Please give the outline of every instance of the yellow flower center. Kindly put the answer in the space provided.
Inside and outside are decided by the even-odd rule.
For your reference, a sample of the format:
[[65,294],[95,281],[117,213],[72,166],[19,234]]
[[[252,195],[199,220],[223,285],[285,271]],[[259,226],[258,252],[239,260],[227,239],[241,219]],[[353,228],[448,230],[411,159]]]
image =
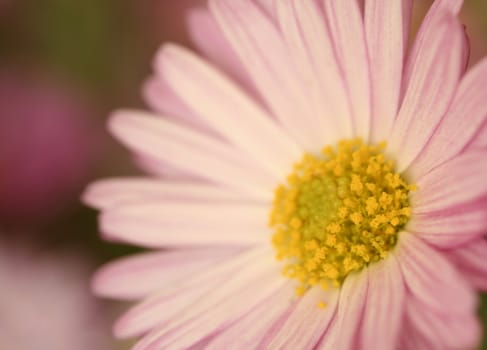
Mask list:
[[384,259],[397,242],[398,233],[410,218],[409,192],[415,190],[415,186],[407,183],[394,169],[394,162],[384,157],[385,142],[378,145],[365,145],[360,139],[340,141],[335,149],[330,146],[325,147],[319,156],[305,154],[300,162],[295,165],[285,184],[281,184],[276,190],[269,224],[274,230],[272,241],[277,253],[277,259],[287,262],[282,272],[285,276],[299,280],[298,295],[302,295],[309,287],[320,284],[325,290],[331,285],[338,287],[349,273],[360,270],[369,264]]

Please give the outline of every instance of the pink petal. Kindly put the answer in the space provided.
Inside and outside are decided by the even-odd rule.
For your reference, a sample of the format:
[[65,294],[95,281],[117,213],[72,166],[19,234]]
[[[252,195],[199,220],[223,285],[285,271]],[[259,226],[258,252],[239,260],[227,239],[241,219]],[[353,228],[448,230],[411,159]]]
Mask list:
[[409,63],[411,67],[411,77],[408,85],[405,85],[405,95],[390,138],[390,152],[397,156],[397,168],[399,172],[403,172],[420,153],[448,108],[455,92],[463,68],[462,63],[463,28],[456,17],[447,12],[442,12],[441,16],[432,21],[429,27],[425,29],[424,40],[417,40],[415,44],[417,48],[417,55],[411,56]]
[[[298,302],[295,308],[274,336],[268,343],[259,345],[259,348],[272,349],[312,349],[318,343],[334,316],[338,300],[338,294],[337,290],[326,292],[320,287],[314,287],[307,292]],[[325,302],[327,306],[324,310],[318,307],[319,302]]]
[[407,228],[416,235],[431,244],[443,248],[451,248],[463,244],[484,234],[487,226],[487,219],[486,202],[484,198],[481,201],[459,206],[435,213],[421,214],[414,214]]
[[476,295],[466,282],[444,255],[435,250],[421,240],[410,233],[405,232],[400,235],[400,240],[396,249],[395,253],[400,264],[404,279],[412,296],[420,302],[422,306],[434,312],[442,313],[447,310],[451,315],[460,314],[466,314],[475,312],[476,304]]
[[207,294],[199,301],[191,305],[181,313],[173,318],[168,324],[161,327],[157,327],[143,338],[133,350],[146,349],[185,349],[217,331],[224,329],[245,315],[257,305],[262,302],[271,295],[276,293],[286,282],[279,273],[279,267],[271,253],[241,269],[238,273],[227,278],[225,283],[220,285]]
[[105,238],[150,247],[211,244],[224,245],[250,245],[268,242],[270,238],[267,224],[269,209],[268,205],[247,204],[227,202],[221,203],[216,202],[200,203],[189,203],[183,200],[145,199],[141,201],[118,206],[102,213],[100,219],[100,228]]
[[315,1],[285,0],[276,2],[279,24],[290,53],[299,72],[307,83],[306,89],[309,97],[309,103],[312,104],[316,115],[320,116],[313,127],[319,129],[320,134],[317,144],[333,143],[344,137],[353,137],[353,122],[347,93],[339,66],[335,57],[334,48],[326,27],[326,21]]
[[279,180],[302,154],[298,148],[268,116],[265,112],[261,109],[236,86],[208,64],[184,49],[176,46],[165,46],[157,57],[157,65],[161,75],[165,77],[171,86],[191,108],[198,110],[199,115],[214,129],[250,156],[264,168],[267,168]]
[[365,4],[365,27],[370,64],[372,87],[372,117],[373,121],[372,128],[372,141],[377,142],[386,140],[389,134],[399,107],[404,59],[407,47],[412,7],[412,0],[391,1],[387,0],[367,0]]
[[366,140],[370,138],[371,116],[371,87],[369,61],[367,51],[363,20],[357,0],[323,0],[324,9],[336,53],[337,59],[341,67],[343,76],[348,90],[352,112],[354,117],[354,126],[356,134]]
[[412,176],[419,177],[436,166],[457,155],[475,138],[480,128],[486,119],[487,115],[487,104],[484,102],[487,98],[487,90],[485,87],[485,82],[487,78],[487,58],[471,69],[461,81],[453,103],[448,112],[437,128],[428,144],[417,161],[416,160],[411,168]]
[[487,152],[483,151],[465,153],[443,164],[419,179],[417,183],[418,191],[414,196],[412,205],[414,213],[428,213],[441,210],[460,205],[479,199],[487,194],[487,183],[484,176],[487,172]]
[[367,297],[368,281],[368,275],[366,271],[353,274],[347,276],[344,283],[341,288],[338,306],[335,318],[324,335],[322,340],[318,348],[322,350],[349,349],[353,349],[358,338],[358,334],[365,306],[365,302]]
[[[227,280],[233,276],[238,275],[239,271],[255,268],[255,264],[260,262],[268,255],[272,255],[268,249],[253,249],[237,255],[233,258],[222,263],[190,276],[176,284],[169,285],[150,298],[132,308],[121,318],[117,322],[114,329],[115,335],[120,338],[124,338],[142,335],[157,326],[163,326],[170,323],[173,319],[179,317],[184,312],[191,309],[194,305],[200,302],[204,303],[206,299],[204,296],[210,292],[214,292],[216,287],[225,288]],[[247,282],[248,278],[242,281]]]
[[114,178],[96,181],[88,186],[83,195],[83,202],[98,209],[107,209],[114,206],[126,203],[148,199],[155,199],[160,198],[186,200],[190,202],[215,201],[245,201],[245,194],[232,191],[225,188],[209,184],[184,181],[171,181],[151,178],[135,177],[128,177],[124,178]]
[[303,146],[308,150],[316,151],[316,141],[319,136],[316,129],[308,126],[316,123],[316,116],[309,104],[309,100],[305,91],[302,78],[298,73],[292,63],[281,35],[269,17],[255,4],[251,1],[217,0],[209,0],[210,9],[228,40],[239,57],[253,80],[255,85],[273,113],[281,122],[288,132]]
[[[221,183],[247,191],[261,198],[270,198],[276,182],[272,177],[268,177],[265,172],[259,170],[253,161],[245,157],[227,144],[206,135],[161,118],[156,118],[150,113],[122,111],[116,114],[110,121],[109,127],[112,133],[133,149],[154,159],[169,163],[183,170],[217,183]],[[244,176],[246,181],[241,181]]]
[[96,274],[93,280],[93,290],[97,295],[112,298],[134,300],[144,298],[157,290],[185,279],[191,274],[202,271],[239,253],[240,249],[236,248],[221,247],[217,248],[193,248],[181,250],[145,253],[117,260],[102,267]]
[[487,148],[487,123],[484,123],[477,132],[477,133],[474,137],[471,143],[468,147],[470,149],[478,149]]
[[188,26],[188,30],[191,37],[196,46],[205,56],[209,61],[213,63],[238,82],[250,92],[254,92],[254,86],[244,67],[223,35],[217,24],[211,15],[207,8],[196,8],[189,11],[187,16]]
[[463,276],[476,288],[487,292],[487,243],[483,237],[472,241],[463,246],[447,251],[448,256],[455,264]]
[[482,334],[480,324],[474,309],[464,314],[449,314],[449,305],[445,305],[445,310],[439,313],[427,307],[416,298],[412,298],[407,301],[406,308],[407,316],[417,333],[424,339],[423,341],[428,343],[435,349],[474,349],[479,345]]
[[[279,290],[268,298],[264,300],[250,312],[224,331],[216,336],[205,348],[207,350],[216,350],[228,348],[229,344],[236,350],[244,350],[256,348],[256,347],[268,333],[273,325],[281,318],[286,317],[292,309],[292,304],[290,304],[294,299],[294,289],[290,284],[286,284]],[[239,342],[234,342],[236,338]]]
[[159,77],[152,77],[145,82],[143,89],[143,94],[146,101],[153,110],[170,117],[177,117],[178,120],[184,122],[193,127],[199,128],[207,130],[206,126],[192,110],[190,110],[168,85],[164,80]]
[[410,52],[404,73],[404,86],[408,86],[413,74],[414,65],[412,63],[420,53],[422,45],[428,44],[430,32],[436,21],[443,16],[445,12],[450,13],[454,15],[458,15],[463,4],[463,0],[435,0],[431,6],[419,29]]
[[398,263],[394,254],[390,254],[386,259],[380,262],[370,265],[367,269],[368,278],[369,282],[361,333],[361,345],[363,349],[389,350],[395,347],[401,331],[403,318],[405,291],[405,287],[400,268]]

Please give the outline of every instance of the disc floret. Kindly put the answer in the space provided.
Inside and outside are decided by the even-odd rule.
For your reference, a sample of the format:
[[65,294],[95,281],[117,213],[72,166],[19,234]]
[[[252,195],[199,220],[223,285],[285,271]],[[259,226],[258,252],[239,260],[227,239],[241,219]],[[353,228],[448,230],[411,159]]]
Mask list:
[[300,162],[296,163],[292,172],[287,178],[285,183],[277,187],[270,217],[270,225],[273,229],[272,243],[276,250],[278,259],[287,262],[282,272],[285,276],[299,280],[298,294],[303,294],[308,288],[319,284],[326,290],[330,284],[338,287],[349,273],[360,270],[370,264],[385,258],[390,250],[396,245],[399,232],[410,218],[409,193],[415,189],[415,185],[409,185],[394,169],[394,163],[384,156],[385,142],[378,145],[366,145],[359,139],[340,141],[336,148],[327,145],[319,155],[305,154]]

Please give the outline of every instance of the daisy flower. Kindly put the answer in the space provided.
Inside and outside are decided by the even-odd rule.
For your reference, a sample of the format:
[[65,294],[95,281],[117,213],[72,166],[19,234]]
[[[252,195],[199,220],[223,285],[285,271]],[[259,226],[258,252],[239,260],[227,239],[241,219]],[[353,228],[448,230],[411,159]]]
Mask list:
[[487,225],[486,138],[487,63],[486,59],[467,72],[468,44],[464,29],[458,18],[462,0],[436,0],[429,10],[411,47],[407,49],[412,0],[365,0],[363,11],[356,0],[254,0],[250,1],[210,0],[208,9],[195,9],[189,16],[190,31],[204,58],[176,45],[164,45],[154,60],[155,74],[145,86],[145,95],[155,112],[117,111],[108,124],[113,134],[134,151],[143,167],[152,173],[152,177],[110,179],[93,184],[86,192],[84,201],[101,210],[100,227],[105,238],[155,249],[108,265],[94,277],[95,293],[116,299],[143,300],[118,321],[114,330],[117,337],[142,337],[133,349],[472,349],[479,343],[480,329],[476,314],[476,290],[487,287],[487,245],[483,238]]

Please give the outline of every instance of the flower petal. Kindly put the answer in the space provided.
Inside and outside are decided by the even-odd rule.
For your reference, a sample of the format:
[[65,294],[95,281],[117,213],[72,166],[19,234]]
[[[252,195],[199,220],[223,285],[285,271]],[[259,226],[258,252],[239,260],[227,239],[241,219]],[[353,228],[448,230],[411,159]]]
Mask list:
[[413,213],[429,213],[464,204],[478,199],[487,195],[487,183],[484,176],[487,172],[487,151],[479,151],[465,153],[443,164],[419,179],[417,183],[418,190],[413,199],[412,206],[414,209]]
[[159,70],[172,87],[191,108],[198,111],[199,115],[214,129],[258,162],[262,168],[267,169],[278,179],[284,175],[301,153],[297,147],[267,115],[231,82],[206,63],[182,48],[175,46],[165,46],[158,55],[157,64]]
[[83,202],[98,209],[107,209],[120,204],[159,198],[168,199],[175,199],[193,201],[246,201],[243,193],[237,193],[227,189],[210,184],[192,182],[172,181],[151,178],[133,177],[125,178],[112,178],[104,180],[100,180],[90,184],[85,191],[83,195]]
[[322,147],[322,141],[318,147],[319,135],[314,127],[310,129],[309,125],[314,125],[316,117],[309,105],[309,100],[306,95],[302,78],[294,68],[281,35],[270,18],[252,1],[216,0],[209,0],[209,7],[229,42],[243,63],[258,90],[275,116],[279,119],[285,128],[300,144],[310,151],[314,151]]
[[[290,284],[286,284],[275,294],[264,300],[250,312],[217,336],[205,348],[205,350],[217,350],[224,349],[231,343],[234,350],[245,350],[255,348],[269,332],[272,327],[280,318],[288,316],[287,314],[292,310],[292,304],[290,304],[295,294],[294,289]],[[238,338],[238,344],[234,341]]]
[[348,275],[340,291],[340,296],[335,318],[324,335],[318,348],[322,350],[347,349],[353,349],[358,338],[357,337],[359,330],[360,324],[364,310],[368,286],[368,275],[364,270],[359,273]]
[[390,137],[390,152],[397,157],[397,168],[400,173],[408,168],[425,146],[441,119],[447,111],[457,87],[458,82],[463,69],[462,50],[464,37],[463,28],[456,17],[447,12],[443,12],[425,29],[424,40],[418,40],[414,43],[417,47],[417,55],[412,55],[410,59],[411,71],[411,77],[408,85],[405,85],[405,95]]
[[207,8],[200,7],[192,9],[188,12],[187,18],[189,35],[196,46],[205,56],[209,60],[238,82],[245,87],[247,91],[254,91],[253,83],[244,68],[231,46],[227,41]]
[[413,234],[405,232],[400,235],[400,241],[395,251],[395,253],[400,264],[403,275],[409,291],[424,307],[430,309],[434,312],[442,313],[448,310],[452,315],[461,314],[474,313],[476,305],[476,295],[466,282],[449,261],[445,257]]
[[121,299],[134,300],[144,298],[161,288],[185,279],[188,275],[202,271],[217,263],[224,261],[239,253],[242,249],[227,247],[194,248],[179,250],[144,253],[117,260],[102,267],[96,274],[93,280],[93,291],[99,296]]
[[[269,342],[265,344],[260,344],[259,348],[272,349],[312,349],[318,343],[334,316],[338,300],[338,293],[336,290],[325,292],[321,287],[317,286],[309,290],[298,302],[296,306],[292,311],[289,316],[276,333],[272,339],[268,339]],[[325,302],[326,308],[322,309],[317,306],[321,302]]]
[[447,253],[450,258],[455,264],[461,273],[474,287],[483,291],[487,291],[487,241],[483,238],[472,240],[472,241],[463,246],[448,251]]
[[206,127],[201,122],[196,114],[188,108],[178,96],[171,89],[164,80],[158,77],[150,77],[145,83],[143,89],[143,94],[147,103],[153,110],[170,117],[177,117],[181,122],[181,120],[193,126],[200,127]]
[[[238,273],[243,270],[253,269],[258,273],[259,269],[256,264],[261,263],[263,258],[270,254],[269,249],[255,248],[237,255],[233,258],[190,276],[179,283],[168,285],[152,297],[133,307],[123,316],[117,322],[114,328],[115,335],[119,338],[125,338],[142,335],[158,325],[165,325],[170,323],[173,318],[178,317],[185,311],[191,309],[191,307],[199,302],[205,303],[206,299],[204,297],[207,293],[215,291],[215,287],[225,288],[227,280]],[[243,283],[248,282],[249,276],[243,279]]]
[[389,350],[395,348],[400,332],[402,326],[405,294],[405,287],[400,268],[395,256],[391,253],[385,260],[371,265],[367,269],[368,279],[369,283],[361,332],[361,343],[363,349]]
[[[183,170],[217,183],[222,183],[235,188],[249,192],[261,198],[271,198],[273,188],[276,182],[272,177],[268,177],[265,172],[259,170],[251,160],[243,156],[229,145],[225,143],[198,132],[161,118],[155,118],[151,113],[122,111],[111,118],[109,126],[112,133],[133,149],[154,159],[169,163]],[[243,176],[246,181],[241,181]]]
[[372,117],[373,121],[371,133],[373,142],[379,142],[387,139],[391,129],[399,107],[401,90],[402,76],[405,54],[407,47],[412,7],[412,0],[401,0],[397,1],[383,0],[367,0],[365,4],[365,27],[370,64],[372,87]]
[[487,118],[487,105],[485,102],[487,98],[487,90],[485,87],[485,82],[487,78],[487,59],[484,59],[470,70],[464,77],[460,83],[454,100],[448,112],[435,131],[431,139],[420,156],[414,163],[411,168],[411,172],[414,177],[419,177],[438,165],[452,158],[461,152],[476,136],[480,128]]
[[143,201],[117,206],[110,210],[103,212],[100,218],[100,228],[106,239],[128,242],[139,245],[153,247],[209,244],[226,245],[250,245],[266,242],[269,238],[269,230],[267,226],[268,205],[208,202],[204,204],[198,203],[189,203],[181,200],[145,199]]
[[414,214],[407,228],[408,230],[432,245],[444,248],[452,248],[463,244],[484,234],[487,226],[487,222],[486,199],[480,201],[464,205],[434,213],[422,214]]
[[157,327],[143,338],[133,350],[145,349],[149,350],[164,349],[185,349],[193,345],[207,336],[232,324],[255,307],[269,296],[276,293],[286,282],[279,273],[280,267],[269,250],[267,256],[254,261],[234,275],[227,278],[225,283],[213,289],[200,300],[189,306],[182,312],[174,317],[168,324],[161,327]]
[[353,137],[353,122],[347,93],[339,66],[335,57],[333,44],[326,28],[326,19],[314,1],[285,0],[276,2],[279,24],[290,53],[301,75],[307,83],[306,89],[317,118],[314,128],[319,128],[322,136],[319,141],[324,145],[323,139],[332,144],[344,137]]
[[343,76],[349,93],[350,103],[354,119],[355,135],[362,137],[365,141],[369,140],[371,123],[371,88],[369,63],[363,21],[358,2],[357,0],[323,0],[324,9],[336,53],[337,60],[340,64]]
[[449,314],[448,305],[445,306],[445,310],[441,313],[436,312],[430,308],[426,307],[417,298],[411,298],[407,300],[406,308],[407,316],[414,328],[416,333],[419,333],[420,337],[425,339],[422,341],[433,345],[435,349],[475,349],[479,345],[481,337],[481,328],[475,310],[462,314]]

